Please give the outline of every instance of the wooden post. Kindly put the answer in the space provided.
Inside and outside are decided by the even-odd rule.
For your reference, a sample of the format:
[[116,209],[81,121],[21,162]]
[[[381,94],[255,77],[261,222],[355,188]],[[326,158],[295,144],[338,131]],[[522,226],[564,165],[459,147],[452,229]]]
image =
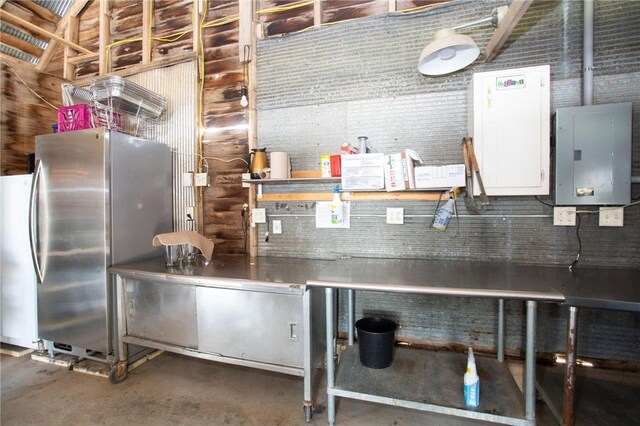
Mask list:
[[99,39],[99,75],[109,74],[111,66],[107,55],[110,55],[110,52],[107,52],[107,47],[111,42],[110,21],[111,23],[111,0],[100,0],[99,31],[100,34]]
[[152,39],[153,31],[152,27],[153,23],[153,13],[154,15],[153,1],[149,0],[143,0],[143,25],[142,38],[143,36],[142,45],[142,63],[145,64],[150,63],[152,59]]
[[[68,61],[72,58],[76,56],[76,52],[72,50],[69,46],[65,46],[64,50],[63,65],[63,78],[72,81],[75,77],[75,65]],[[65,37],[67,41],[74,43],[78,43],[78,33],[79,19],[76,17],[69,16],[68,21],[65,33]]]
[[[243,69],[247,69],[248,75],[244,77],[247,79],[249,103],[246,114],[248,122],[247,138],[249,150],[257,147],[256,93],[256,64],[257,56],[256,52],[257,42],[256,29],[254,25],[255,11],[256,9],[255,0],[239,1],[240,10],[239,11],[240,25],[239,44],[239,56]],[[258,240],[257,228],[251,225],[249,229],[249,253],[252,257],[257,256]],[[248,192],[248,197],[249,213],[256,205],[256,189],[255,185],[251,185]],[[250,62],[246,65],[244,56],[246,45],[250,46]]]
[[322,24],[322,14],[323,16],[322,0],[314,0],[314,26],[315,28],[319,28]]

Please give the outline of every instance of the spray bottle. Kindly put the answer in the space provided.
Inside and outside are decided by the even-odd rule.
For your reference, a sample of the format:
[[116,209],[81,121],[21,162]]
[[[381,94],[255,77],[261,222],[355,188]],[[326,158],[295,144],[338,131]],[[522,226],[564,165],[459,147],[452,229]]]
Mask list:
[[464,401],[466,406],[470,408],[476,408],[479,404],[479,378],[477,372],[475,360],[472,349],[470,346],[469,349],[467,367],[463,380],[464,382]]
[[340,196],[339,186],[336,186],[333,190],[333,197],[332,201],[330,205],[331,219],[331,223],[335,225],[340,225],[343,223],[344,219],[343,205]]

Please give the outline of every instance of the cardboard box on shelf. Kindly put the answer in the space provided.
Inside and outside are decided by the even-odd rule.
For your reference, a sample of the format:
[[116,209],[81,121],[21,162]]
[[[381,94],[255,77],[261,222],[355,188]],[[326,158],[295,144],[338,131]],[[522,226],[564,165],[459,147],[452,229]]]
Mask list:
[[414,168],[415,178],[415,189],[446,189],[454,187],[465,187],[465,168],[464,164],[451,164],[453,165],[439,166],[417,166]]
[[422,163],[421,159],[415,151],[409,150],[403,150],[401,153],[386,155],[384,163],[385,179],[385,186],[387,191],[396,191],[412,189],[416,188],[414,176],[414,162]]
[[372,154],[353,154],[341,156],[342,186],[342,190],[377,190],[384,189],[384,170],[383,165],[384,155],[380,153],[374,153]]

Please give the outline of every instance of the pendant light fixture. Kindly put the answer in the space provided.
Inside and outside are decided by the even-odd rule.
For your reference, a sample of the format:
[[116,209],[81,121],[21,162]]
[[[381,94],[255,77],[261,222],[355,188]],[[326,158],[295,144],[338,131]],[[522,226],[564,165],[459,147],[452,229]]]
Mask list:
[[251,45],[245,45],[243,55],[243,83],[241,87],[241,94],[240,105],[243,107],[247,107],[249,103],[248,98],[248,65],[250,61],[250,51]]
[[486,18],[463,24],[450,28],[445,28],[440,30],[435,33],[433,41],[425,47],[421,53],[418,65],[418,69],[422,74],[429,75],[442,75],[457,71],[464,68],[475,61],[479,55],[480,51],[474,40],[470,36],[456,33],[456,30],[475,26],[490,22],[495,27],[497,27],[508,10],[508,6],[502,6],[493,10],[491,16]]

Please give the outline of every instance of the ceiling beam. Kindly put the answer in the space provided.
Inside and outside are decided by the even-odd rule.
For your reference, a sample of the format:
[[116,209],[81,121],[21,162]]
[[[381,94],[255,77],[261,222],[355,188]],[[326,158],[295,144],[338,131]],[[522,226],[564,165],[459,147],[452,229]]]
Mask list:
[[[53,56],[54,52],[59,43],[54,39],[50,40],[48,45],[44,52],[41,56],[36,67],[37,70],[43,72],[47,67]],[[63,18],[59,23],[58,29],[56,31],[56,36],[62,36],[66,30],[67,20]]]
[[60,18],[60,17],[46,8],[33,1],[20,1],[19,6],[31,12],[35,15],[55,25],[56,25]]
[[75,0],[69,8],[68,12],[67,13],[68,16],[75,17],[79,15],[83,10],[89,1],[90,0]]
[[9,1],[4,4],[2,9],[3,11],[11,14],[30,23],[36,27],[51,32],[49,33],[55,32],[56,28],[56,23],[39,17],[29,10],[23,7],[22,2],[16,2]]
[[55,40],[80,52],[86,53],[88,54],[93,52],[80,46],[74,43],[70,43],[62,37],[41,28],[5,11],[0,9],[0,19],[13,24],[27,29],[31,31],[44,36],[50,39]]
[[33,56],[39,58],[42,54],[44,50],[29,42],[19,38],[7,33],[2,33],[0,37],[1,42],[5,45],[21,51],[25,53]]
[[498,54],[500,50],[511,34],[514,29],[529,7],[533,0],[513,0],[499,27],[495,31],[492,37],[488,43],[485,50],[486,62],[492,61]]
[[[90,0],[75,0],[69,8],[65,15],[58,21],[56,35],[61,36],[64,34],[70,18],[78,16],[82,11],[89,1]],[[46,70],[50,62],[54,52],[57,47],[58,42],[52,39],[49,43],[46,49],[42,55],[36,67],[36,69],[42,72]]]

